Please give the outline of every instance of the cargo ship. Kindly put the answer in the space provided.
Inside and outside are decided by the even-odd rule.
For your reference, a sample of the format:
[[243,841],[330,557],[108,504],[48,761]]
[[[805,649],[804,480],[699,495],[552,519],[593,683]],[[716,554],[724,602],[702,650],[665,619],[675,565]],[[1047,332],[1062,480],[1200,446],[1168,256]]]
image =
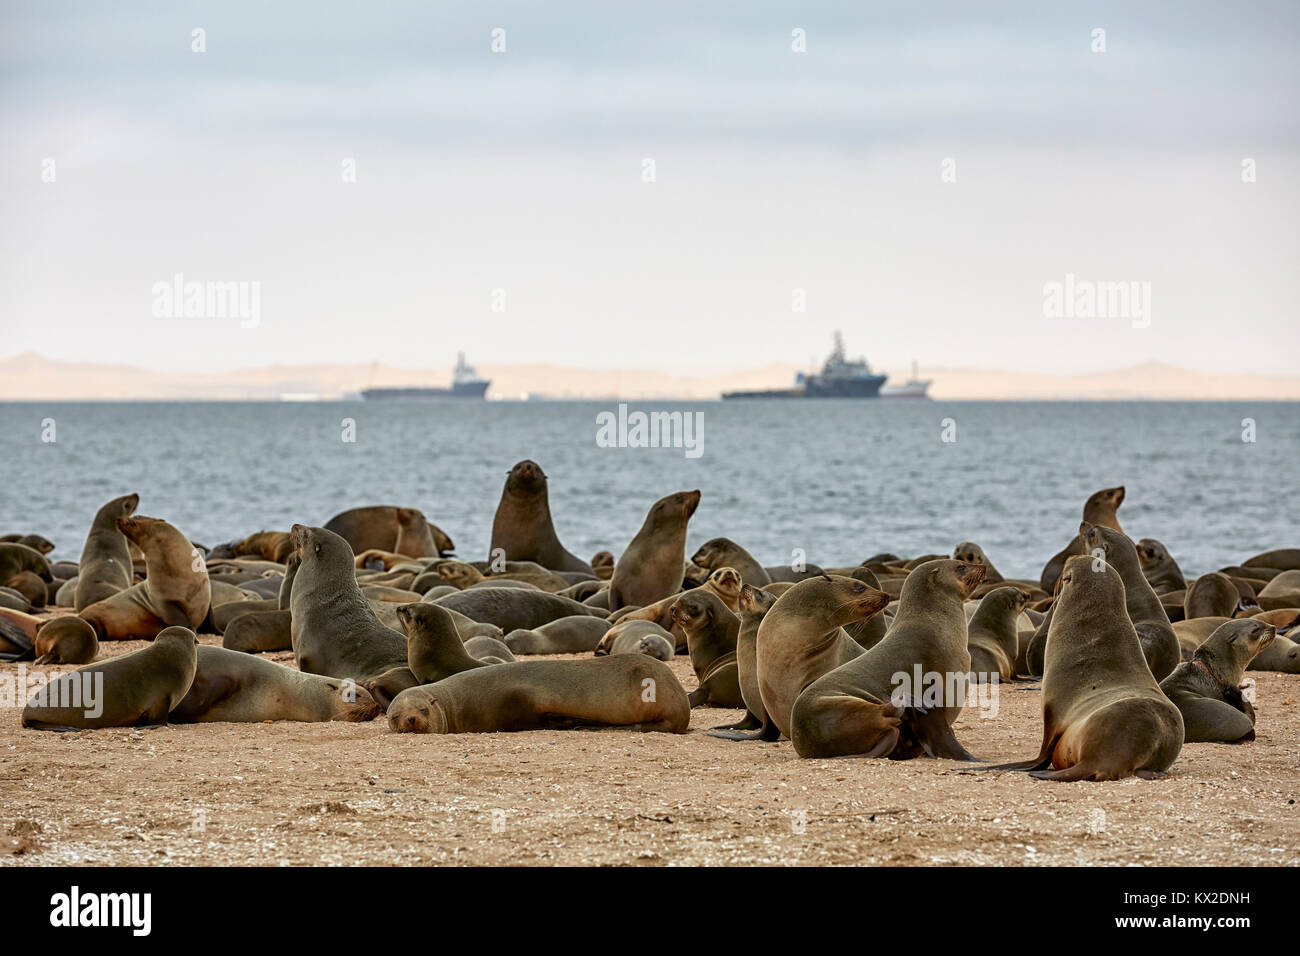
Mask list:
[[480,377],[473,367],[467,364],[463,353],[458,353],[458,360],[453,373],[453,380],[451,388],[423,387],[416,386],[406,387],[387,387],[362,389],[361,396],[365,399],[421,398],[433,398],[483,399],[491,382]]
[[795,387],[789,389],[725,392],[721,396],[724,400],[770,398],[876,398],[888,376],[872,372],[864,359],[847,360],[841,334],[835,332],[833,352],[825,361],[820,373],[797,373]]

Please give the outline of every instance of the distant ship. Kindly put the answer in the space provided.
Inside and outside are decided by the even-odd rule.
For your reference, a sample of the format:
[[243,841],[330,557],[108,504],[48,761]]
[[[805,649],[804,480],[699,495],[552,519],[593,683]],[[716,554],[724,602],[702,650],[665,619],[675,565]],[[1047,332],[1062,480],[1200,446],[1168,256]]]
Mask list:
[[479,377],[474,368],[467,364],[463,353],[458,353],[458,360],[453,373],[453,382],[451,388],[422,387],[388,387],[362,389],[361,394],[364,399],[421,398],[450,398],[483,399],[491,381]]
[[913,362],[911,379],[903,385],[884,385],[880,391],[880,398],[927,398],[928,387],[932,384],[932,380],[919,380],[917,372],[917,363]]
[[876,398],[888,376],[872,372],[865,359],[846,360],[841,333],[835,332],[833,352],[826,360],[820,373],[811,374],[797,373],[795,387],[788,389],[724,392],[722,399],[781,398]]

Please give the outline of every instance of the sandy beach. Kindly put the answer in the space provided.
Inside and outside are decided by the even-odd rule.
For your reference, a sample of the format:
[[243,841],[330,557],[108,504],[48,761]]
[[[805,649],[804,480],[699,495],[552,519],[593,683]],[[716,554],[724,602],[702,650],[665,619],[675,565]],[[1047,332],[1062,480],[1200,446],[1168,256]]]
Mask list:
[[[732,742],[706,736],[708,728],[740,717],[736,710],[695,709],[687,735],[602,730],[444,736],[390,733],[383,719],[369,723],[227,723],[55,733],[22,730],[19,709],[0,711],[0,772],[6,808],[0,840],[1,865],[390,865],[394,864],[795,865],[1300,865],[1300,676],[1251,672],[1258,683],[1258,740],[1242,745],[1187,744],[1165,780],[1056,784],[944,760],[799,760],[790,743]],[[983,759],[1007,760],[1031,757],[1041,741],[1041,696],[1037,684],[1003,685],[996,719],[965,712],[955,728],[964,744]],[[681,655],[670,665],[688,691],[697,685],[688,659]],[[103,645],[107,655],[137,649],[140,641]],[[264,655],[293,667],[291,652]],[[17,664],[2,664],[0,675],[16,674]]]

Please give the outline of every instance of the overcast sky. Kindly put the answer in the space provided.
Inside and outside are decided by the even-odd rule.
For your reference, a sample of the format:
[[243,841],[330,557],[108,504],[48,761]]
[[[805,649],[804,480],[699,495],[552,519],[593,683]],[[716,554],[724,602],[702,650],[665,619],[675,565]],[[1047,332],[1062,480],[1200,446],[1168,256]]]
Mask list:
[[[545,3],[315,3],[21,3],[0,8],[0,351],[195,370],[332,360],[449,365],[458,349],[480,364],[533,362],[672,369],[736,369],[823,356],[835,329],[874,363],[1082,370],[1157,360],[1206,369],[1294,372],[1299,355],[1300,5],[1293,3]],[[260,319],[156,317],[153,286],[179,273],[187,280],[259,282]],[[1150,321],[1045,316],[1044,283],[1075,280],[1150,283]],[[192,52],[194,28],[206,31],[206,53]],[[806,313],[792,312],[794,289],[806,290]],[[792,51],[793,30],[805,30],[807,52]],[[504,29],[505,53],[492,52],[493,29]],[[1254,160],[1256,182],[1242,182],[1245,159]]]

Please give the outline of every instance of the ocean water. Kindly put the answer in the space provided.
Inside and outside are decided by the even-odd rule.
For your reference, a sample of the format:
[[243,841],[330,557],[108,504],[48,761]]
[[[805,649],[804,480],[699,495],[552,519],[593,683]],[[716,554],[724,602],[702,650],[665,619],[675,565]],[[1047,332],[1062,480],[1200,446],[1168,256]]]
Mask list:
[[[701,455],[689,458],[683,448],[599,447],[597,414],[618,409],[615,402],[513,402],[410,401],[314,403],[1,403],[0,532],[39,532],[56,543],[54,558],[76,559],[94,513],[107,499],[134,491],[141,495],[140,513],[165,518],[196,541],[209,545],[296,523],[321,524],[345,508],[371,504],[415,505],[452,537],[462,558],[486,558],[493,515],[508,468],[523,457],[538,461],[549,476],[551,508],[561,541],[582,558],[604,549],[621,552],[656,499],[675,490],[701,488],[703,498],[689,529],[688,552],[713,536],[730,536],[768,564],[788,563],[797,548],[822,565],[855,563],[874,553],[948,553],[961,540],[975,540],[1004,575],[1037,578],[1043,563],[1074,536],[1086,496],[1103,486],[1126,485],[1120,520],[1130,536],[1161,539],[1189,575],[1211,570],[1272,547],[1300,546],[1300,405],[1289,403],[1042,403],[808,400],[661,404],[630,402],[629,409],[702,413]],[[1254,420],[1255,442],[1243,441],[1243,419]],[[347,419],[355,421],[355,442],[343,441]]]

